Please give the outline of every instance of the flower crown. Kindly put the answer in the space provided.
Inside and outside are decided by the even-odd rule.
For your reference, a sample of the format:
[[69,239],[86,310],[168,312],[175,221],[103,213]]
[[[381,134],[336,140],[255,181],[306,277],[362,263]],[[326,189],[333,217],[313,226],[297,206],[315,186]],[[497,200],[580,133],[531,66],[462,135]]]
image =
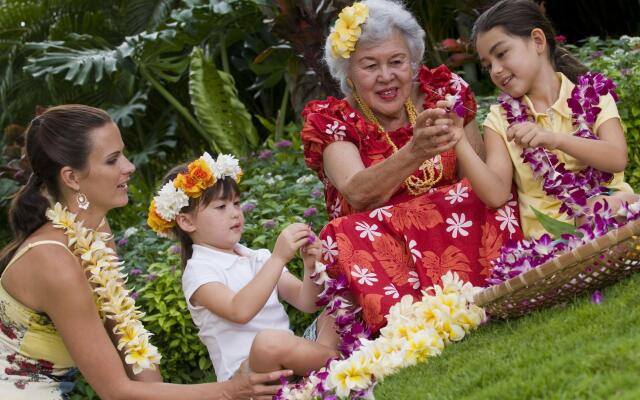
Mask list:
[[147,222],[152,229],[161,236],[167,236],[175,224],[175,219],[181,209],[189,204],[189,198],[199,198],[206,189],[213,186],[219,178],[232,177],[236,182],[240,182],[242,171],[235,156],[222,154],[218,156],[217,160],[213,159],[209,153],[205,152],[202,156],[190,163],[185,173],[179,173],[176,177],[161,188],[150,204]]
[[361,30],[360,26],[365,22],[369,15],[368,7],[360,2],[356,2],[351,6],[346,7],[342,9],[334,26],[331,30],[329,38],[331,45],[332,56],[336,58],[340,57],[345,58],[349,58],[351,53],[355,50],[356,44],[361,34]]

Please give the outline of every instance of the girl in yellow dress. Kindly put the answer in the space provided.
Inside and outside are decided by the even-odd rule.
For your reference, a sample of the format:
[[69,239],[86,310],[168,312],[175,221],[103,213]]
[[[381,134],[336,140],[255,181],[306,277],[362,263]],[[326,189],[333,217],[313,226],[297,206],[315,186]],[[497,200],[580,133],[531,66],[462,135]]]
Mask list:
[[606,199],[614,211],[621,203],[636,201],[637,197],[624,179],[623,172],[627,163],[627,146],[614,98],[614,85],[600,74],[585,74],[587,69],[567,52],[557,47],[553,27],[537,6],[529,0],[500,1],[480,16],[474,26],[472,36],[481,62],[495,84],[502,92],[499,105],[493,105],[485,122],[486,164],[477,156],[463,135],[456,148],[459,161],[478,196],[489,206],[498,207],[507,201],[514,181],[517,187],[521,222],[525,237],[538,237],[546,231],[535,217],[534,208],[553,218],[580,224],[597,199]]

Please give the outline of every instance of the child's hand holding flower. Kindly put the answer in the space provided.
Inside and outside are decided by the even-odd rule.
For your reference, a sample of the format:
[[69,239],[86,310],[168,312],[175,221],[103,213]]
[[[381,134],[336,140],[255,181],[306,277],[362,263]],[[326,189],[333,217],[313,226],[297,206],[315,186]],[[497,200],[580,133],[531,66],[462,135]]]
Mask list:
[[282,230],[276,241],[273,252],[273,256],[277,257],[285,264],[295,257],[297,251],[308,242],[309,228],[306,224],[300,223],[293,223]]
[[455,102],[455,96],[447,95],[446,100],[441,100],[436,103],[436,107],[444,109],[447,112],[446,117],[452,121],[453,126],[463,128],[464,126],[464,116],[465,115],[461,116],[453,110]]
[[301,248],[301,257],[303,261],[305,268],[309,274],[313,274],[315,267],[315,262],[320,260],[322,250],[320,241],[311,229],[309,229],[309,235],[307,240],[307,244]]
[[543,128],[536,124],[528,121],[511,125],[507,130],[506,134],[509,141],[513,141],[517,144],[525,148],[534,147],[541,147],[552,150],[558,148],[560,135]]

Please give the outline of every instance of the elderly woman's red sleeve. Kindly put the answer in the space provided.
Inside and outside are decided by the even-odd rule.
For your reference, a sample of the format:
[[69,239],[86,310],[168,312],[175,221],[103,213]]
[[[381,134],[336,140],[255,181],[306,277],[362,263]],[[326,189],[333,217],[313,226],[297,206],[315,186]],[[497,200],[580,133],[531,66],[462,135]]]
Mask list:
[[477,112],[477,103],[474,95],[469,85],[461,77],[456,74],[451,72],[446,65],[441,65],[432,69],[422,65],[418,75],[420,87],[425,96],[423,107],[425,109],[435,108],[438,101],[443,100],[447,94],[456,95],[458,92],[462,98],[465,109],[464,121],[464,125],[466,125],[474,120]]
[[301,140],[304,147],[304,156],[306,164],[317,173],[320,178],[324,180],[323,153],[325,148],[330,144],[337,141],[348,141],[354,143],[359,149],[360,145],[360,136],[353,123],[356,117],[353,111],[345,101],[330,97],[326,100],[316,101],[309,102],[302,112],[304,123],[301,133]]

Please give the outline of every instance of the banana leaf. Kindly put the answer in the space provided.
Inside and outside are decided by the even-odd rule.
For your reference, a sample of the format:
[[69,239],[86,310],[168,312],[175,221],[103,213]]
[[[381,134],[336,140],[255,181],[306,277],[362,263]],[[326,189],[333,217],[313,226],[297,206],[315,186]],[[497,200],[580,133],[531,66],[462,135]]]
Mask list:
[[256,148],[259,140],[255,127],[252,122],[251,117],[245,106],[239,99],[234,80],[231,75],[217,69],[214,63],[206,58],[203,51],[200,47],[194,47],[192,52],[189,79],[189,91],[192,105],[196,116],[200,124],[208,136],[206,139],[219,146],[221,150],[238,155],[245,155],[252,149]]

